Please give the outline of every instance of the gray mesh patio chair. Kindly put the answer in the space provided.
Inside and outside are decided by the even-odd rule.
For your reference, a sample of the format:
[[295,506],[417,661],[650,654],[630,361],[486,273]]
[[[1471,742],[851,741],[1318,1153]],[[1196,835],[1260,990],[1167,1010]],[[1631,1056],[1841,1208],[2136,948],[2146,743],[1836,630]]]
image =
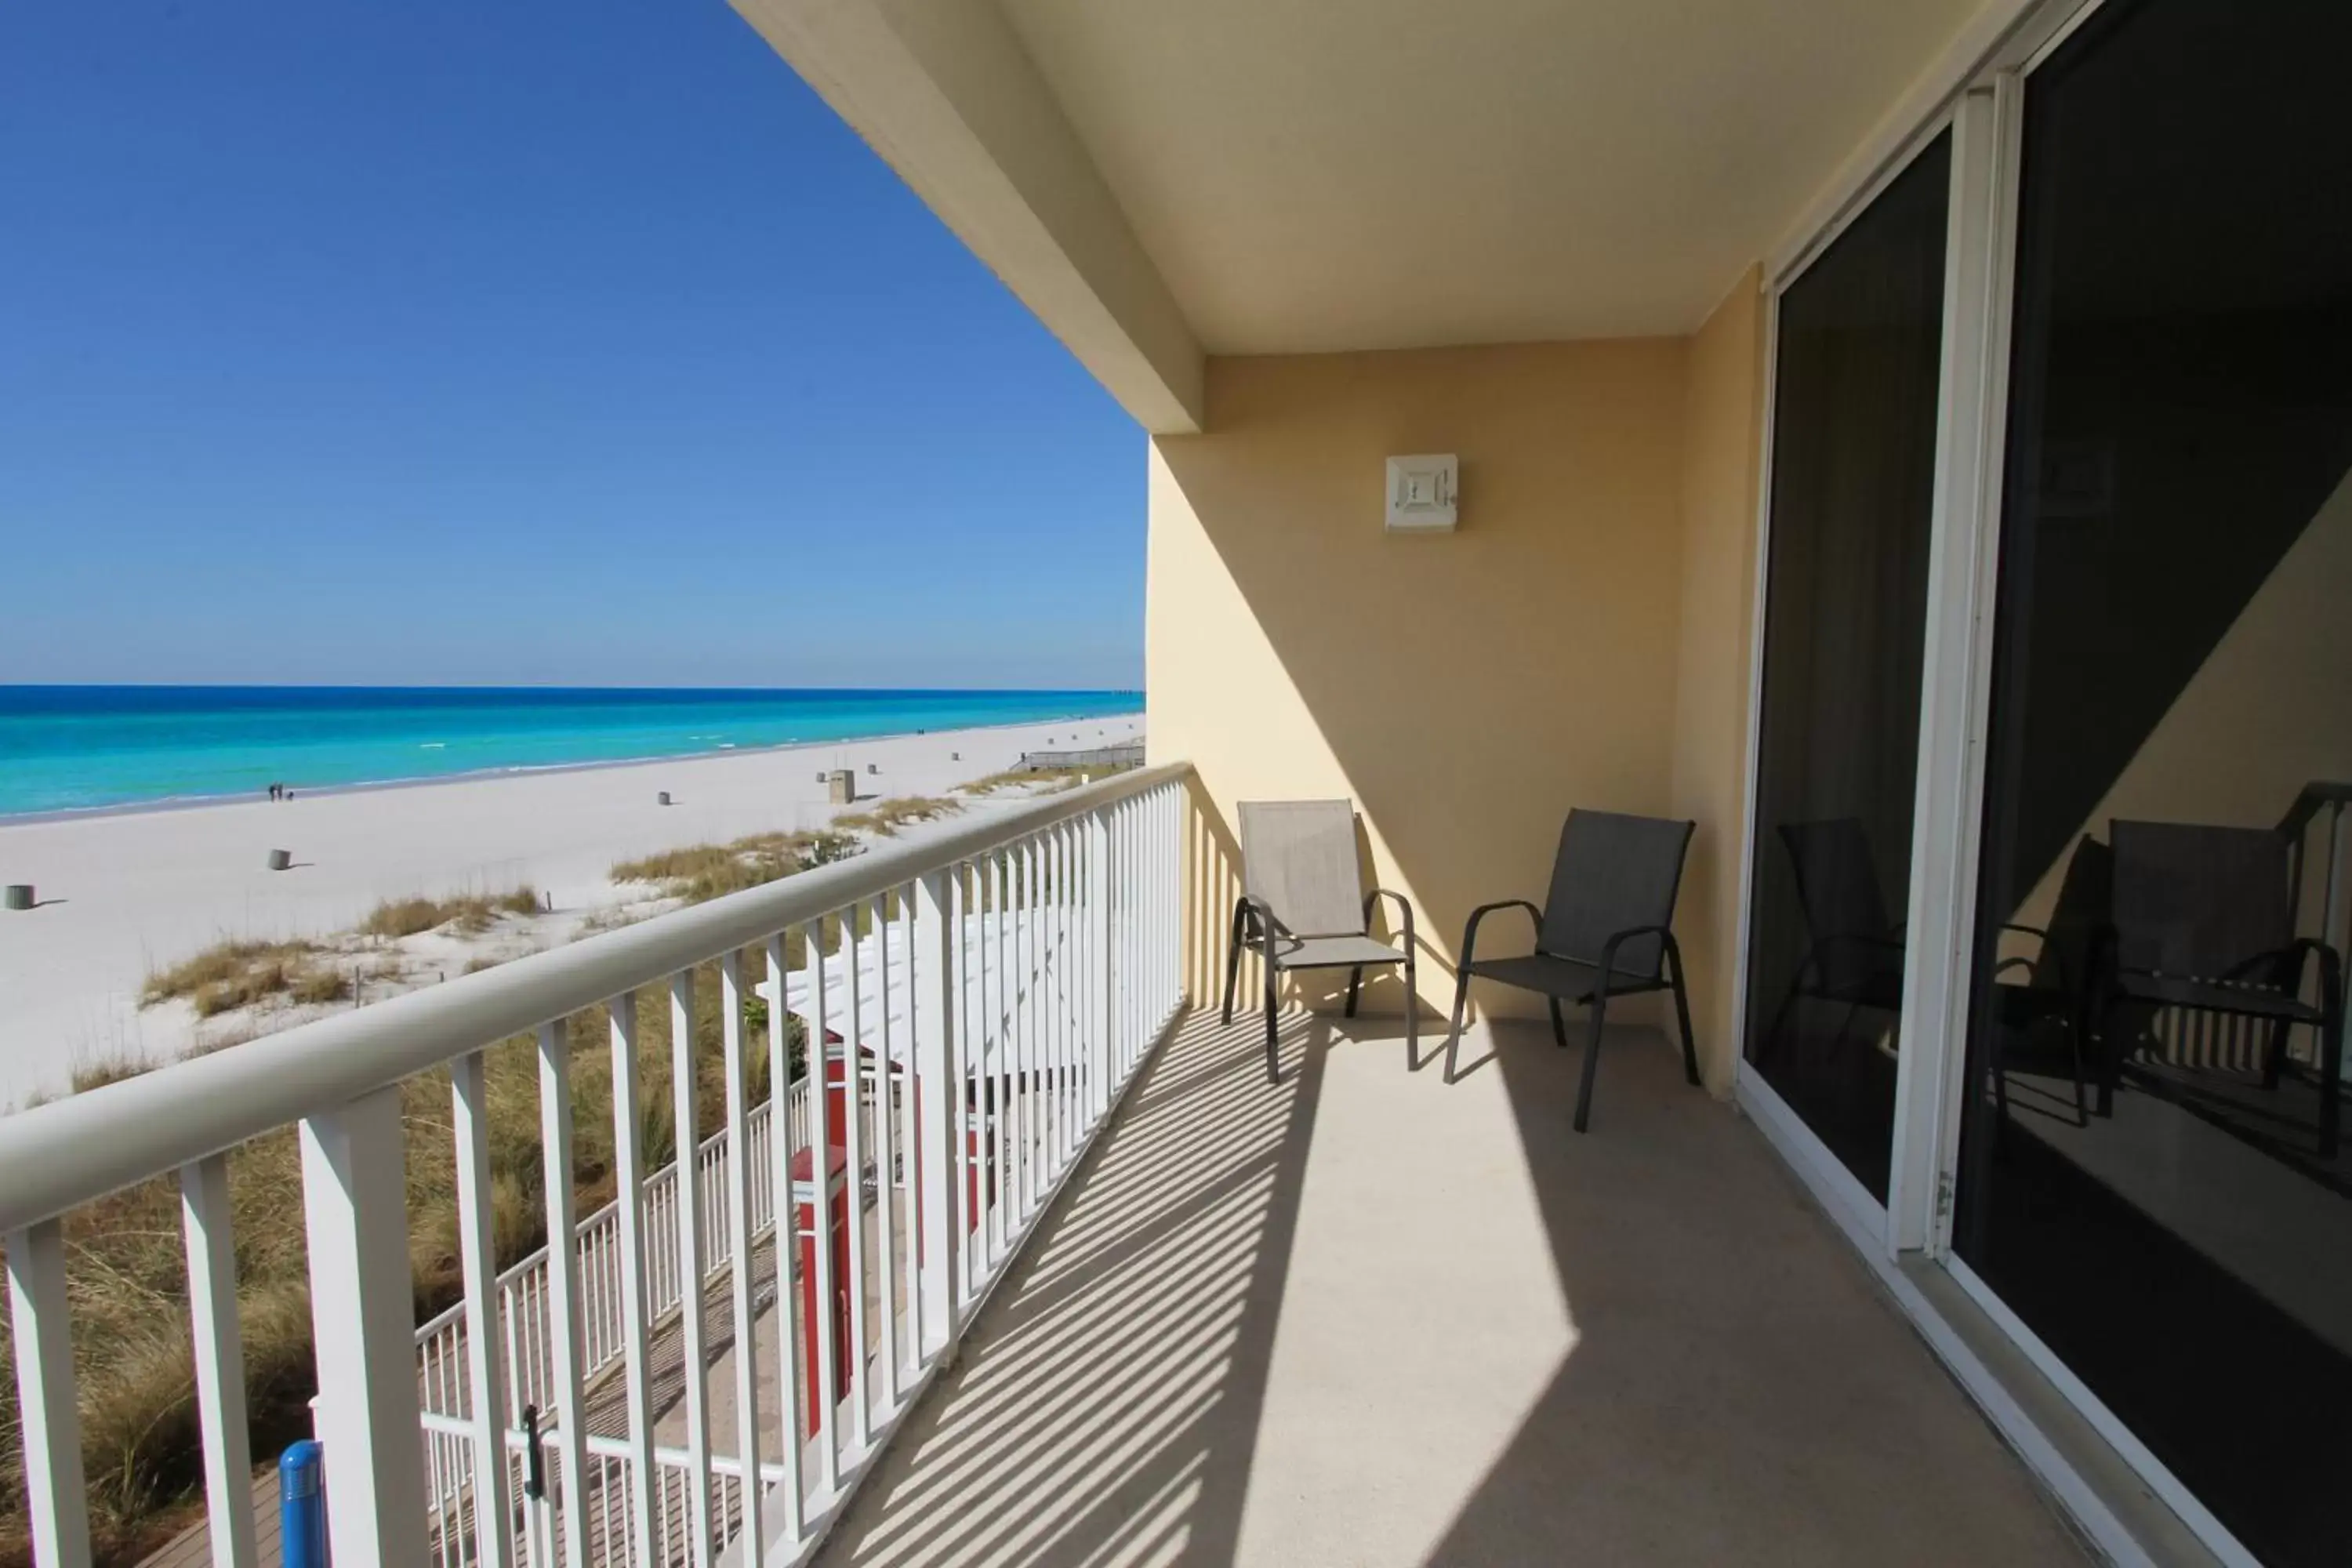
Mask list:
[[[1350,970],[1346,1015],[1355,1016],[1364,967],[1402,963],[1405,973],[1407,1057],[1417,1053],[1413,910],[1402,894],[1361,883],[1352,802],[1343,800],[1239,803],[1244,892],[1233,915],[1223,1016],[1231,1024],[1241,956],[1246,945],[1264,958],[1266,1065],[1270,1082],[1279,1083],[1276,1004],[1279,973],[1284,971],[1343,967]],[[1370,910],[1382,897],[1393,900],[1400,912],[1402,951],[1370,935]]]
[[2130,1057],[2153,1045],[2152,1025],[2159,1008],[2238,1018],[2267,1027],[2261,1078],[2264,1090],[2277,1091],[2284,1075],[2289,1032],[2300,1025],[2316,1034],[2316,1130],[2320,1157],[2333,1160],[2338,1145],[2345,1006],[2342,955],[2326,942],[2295,935],[2292,839],[2275,829],[2115,819],[2109,824],[2113,859],[2113,924],[2098,963],[2101,1063],[2097,1114],[2111,1117],[2118,1079]]
[[[1470,981],[1480,977],[1546,995],[1557,1045],[1567,1046],[1562,1001],[1590,1004],[1591,1022],[1573,1123],[1577,1131],[1586,1131],[1607,1003],[1615,996],[1666,990],[1675,999],[1687,1081],[1696,1086],[1699,1080],[1680,952],[1669,928],[1694,822],[1572,809],[1563,827],[1545,907],[1517,900],[1486,904],[1472,911],[1465,930],[1447,1051],[1446,1078],[1452,1082]],[[1536,927],[1535,952],[1522,956],[1480,958],[1475,951],[1481,925],[1489,914],[1507,908],[1527,910]]]

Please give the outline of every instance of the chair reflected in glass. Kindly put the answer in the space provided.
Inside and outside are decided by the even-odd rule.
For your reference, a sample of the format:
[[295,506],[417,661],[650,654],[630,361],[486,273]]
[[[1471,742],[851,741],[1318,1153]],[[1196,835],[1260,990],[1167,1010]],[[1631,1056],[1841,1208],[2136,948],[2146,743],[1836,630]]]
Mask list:
[[1776,1051],[1786,1038],[1792,1012],[1804,999],[1826,1002],[1843,1008],[1828,1050],[1833,1055],[1843,1046],[1858,1012],[1899,1013],[1902,1000],[1905,946],[1903,922],[1889,920],[1866,830],[1860,817],[1847,817],[1782,824],[1778,831],[1792,865],[1797,899],[1806,926],[1807,946],[1763,1043],[1767,1055]]
[[[2344,1019],[2342,963],[2333,946],[2296,934],[2295,839],[2277,829],[2116,819],[2111,823],[2114,920],[2093,961],[2094,1010],[2101,1040],[2098,1114],[2112,1115],[2116,1089],[2127,1068],[2137,1084],[2178,1096],[2208,1064],[2181,1057],[2182,1031],[2239,1019],[2258,1037],[2260,1088],[2273,1096],[2290,1080],[2308,1086],[2316,1107],[2309,1114],[2321,1159],[2334,1159],[2337,1146]],[[2204,1108],[2237,1132],[2254,1131],[2253,1114],[2242,1101]],[[2317,1042],[2313,1062],[2294,1062],[2288,1047],[2297,1026],[2312,1029]],[[2167,1014],[2176,1020],[2169,1043],[2162,1026]],[[2261,1119],[2274,1123],[2280,1113],[2273,1107]]]
[[2010,1110],[2011,1075],[2053,1076],[2061,1071],[2071,1080],[2073,1119],[2077,1127],[2090,1124],[2086,1046],[2091,1031],[2089,981],[2095,958],[2111,931],[2113,863],[2109,847],[2084,834],[2076,842],[2045,925],[2007,921],[2000,930],[2037,940],[2034,952],[1998,958],[1992,969],[1990,1079],[1995,1101],[2004,1113]]

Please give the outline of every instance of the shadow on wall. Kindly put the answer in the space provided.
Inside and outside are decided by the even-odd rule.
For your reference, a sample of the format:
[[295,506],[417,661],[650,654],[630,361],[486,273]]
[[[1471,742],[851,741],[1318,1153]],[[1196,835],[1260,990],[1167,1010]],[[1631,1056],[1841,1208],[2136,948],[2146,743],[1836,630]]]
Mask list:
[[[1424,1009],[1436,1013],[1450,1000],[1452,956],[1470,909],[1497,898],[1540,898],[1563,816],[1574,805],[1664,815],[1670,810],[1680,606],[1679,529],[1683,342],[1663,339],[1211,362],[1208,436],[1158,438],[1152,460],[1149,725],[1156,755],[1192,760],[1206,840],[1234,859],[1228,816],[1239,799],[1351,795],[1363,814],[1372,862],[1367,878],[1407,893],[1420,919]],[[1383,530],[1384,458],[1410,451],[1456,451],[1462,458],[1463,525],[1454,535],[1390,535]],[[1401,975],[1366,974],[1366,1012],[1400,1011]],[[1523,1015],[1541,1001],[1478,987],[1482,1010]],[[1346,985],[1340,972],[1307,978],[1298,998],[1320,1005]]]

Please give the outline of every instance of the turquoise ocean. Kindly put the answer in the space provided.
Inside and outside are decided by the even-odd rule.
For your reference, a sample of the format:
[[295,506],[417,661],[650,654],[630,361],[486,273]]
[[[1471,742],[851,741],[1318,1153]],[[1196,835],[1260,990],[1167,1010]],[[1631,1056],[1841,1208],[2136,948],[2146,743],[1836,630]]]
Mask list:
[[1107,717],[1142,711],[1138,691],[32,686],[0,686],[0,817],[184,803],[263,794],[275,782],[300,790],[345,788],[991,725]]

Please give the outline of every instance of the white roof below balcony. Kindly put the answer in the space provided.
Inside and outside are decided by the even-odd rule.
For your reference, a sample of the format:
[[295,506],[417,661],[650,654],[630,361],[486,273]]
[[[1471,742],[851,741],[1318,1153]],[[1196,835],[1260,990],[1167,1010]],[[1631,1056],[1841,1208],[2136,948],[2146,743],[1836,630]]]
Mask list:
[[736,0],[744,14],[1151,429],[1196,427],[1201,356],[1687,332],[1748,265],[1769,250],[1921,81],[2017,4],[1972,0]]

